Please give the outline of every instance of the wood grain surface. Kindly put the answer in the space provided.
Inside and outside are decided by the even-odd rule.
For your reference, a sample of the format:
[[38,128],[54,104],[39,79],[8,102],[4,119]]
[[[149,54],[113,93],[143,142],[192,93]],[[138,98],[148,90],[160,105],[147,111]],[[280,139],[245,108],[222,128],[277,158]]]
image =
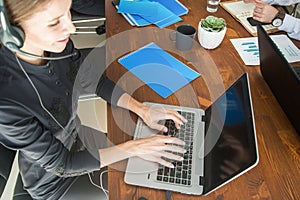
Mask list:
[[[210,14],[206,10],[206,0],[180,0],[189,9],[189,13],[183,17],[182,21],[163,29],[159,29],[155,26],[139,27],[132,27],[121,15],[117,13],[110,0],[106,0],[106,35],[107,63],[108,67],[107,72],[108,76],[141,102],[148,101],[193,107],[206,108],[219,96],[240,76],[245,72],[249,73],[252,100],[255,118],[259,155],[260,159],[258,165],[248,172],[229,183],[206,196],[197,196],[173,193],[172,200],[187,199],[197,199],[210,200],[214,199],[243,200],[253,199],[300,200],[300,138],[291,124],[260,73],[259,66],[246,66],[231,43],[229,39],[252,36],[221,7],[213,15],[224,18],[227,23],[227,34],[219,47],[213,50],[206,50],[200,47],[196,36],[193,49],[187,52],[179,52],[169,38],[169,33],[181,24],[191,24],[197,28],[200,20]],[[201,76],[188,85],[182,88],[164,100],[118,63],[117,59],[151,42],[154,42],[193,69],[199,72]],[[110,166],[109,179],[109,195],[111,200],[129,200],[144,197],[150,200],[158,200],[165,199],[165,191],[133,186],[125,184],[123,180],[126,161],[122,161]],[[108,106],[108,134],[109,140],[116,144],[131,140],[135,128],[136,116],[123,109]],[[292,40],[299,48],[300,42]]]

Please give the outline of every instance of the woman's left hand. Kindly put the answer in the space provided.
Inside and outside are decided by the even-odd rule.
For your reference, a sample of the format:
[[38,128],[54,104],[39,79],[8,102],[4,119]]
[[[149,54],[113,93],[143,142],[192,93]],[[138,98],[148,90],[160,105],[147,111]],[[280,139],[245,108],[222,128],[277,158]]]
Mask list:
[[180,129],[180,125],[187,122],[187,120],[181,115],[176,111],[172,109],[169,109],[160,107],[156,107],[145,105],[143,104],[141,112],[137,113],[150,128],[166,132],[168,131],[167,127],[166,127],[158,122],[163,120],[170,119],[174,121],[177,129]]
[[175,123],[176,128],[179,129],[181,124],[185,123],[188,121],[176,111],[172,109],[169,109],[161,107],[155,107],[146,105],[136,100],[126,93],[124,93],[120,98],[118,102],[118,106],[128,109],[133,112],[137,114],[150,128],[165,132],[168,132],[167,127],[158,123],[162,120],[170,119],[174,121]]
[[261,0],[256,0],[256,5],[253,12],[253,19],[257,20],[261,22],[265,22],[270,23],[275,17],[278,12],[278,10],[274,7],[268,4]]

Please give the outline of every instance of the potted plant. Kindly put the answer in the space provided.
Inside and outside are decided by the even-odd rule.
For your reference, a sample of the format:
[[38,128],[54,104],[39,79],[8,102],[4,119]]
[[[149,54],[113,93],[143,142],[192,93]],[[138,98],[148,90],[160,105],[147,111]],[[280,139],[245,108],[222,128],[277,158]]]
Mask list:
[[224,19],[213,16],[208,16],[204,19],[203,19],[199,22],[198,29],[198,39],[201,46],[207,49],[213,49],[220,45],[225,35],[226,31],[226,23]]

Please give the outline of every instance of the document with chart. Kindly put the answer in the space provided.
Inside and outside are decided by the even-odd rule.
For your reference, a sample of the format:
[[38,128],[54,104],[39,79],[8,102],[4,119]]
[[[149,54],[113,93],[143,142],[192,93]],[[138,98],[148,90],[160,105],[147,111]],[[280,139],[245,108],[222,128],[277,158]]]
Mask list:
[[[251,37],[247,38],[240,38],[232,39],[230,40],[233,45],[246,65],[259,65],[260,63],[259,58],[259,54],[258,41],[257,37]],[[270,35],[271,38],[280,50],[289,63],[298,62],[300,61],[300,51],[286,35]]]

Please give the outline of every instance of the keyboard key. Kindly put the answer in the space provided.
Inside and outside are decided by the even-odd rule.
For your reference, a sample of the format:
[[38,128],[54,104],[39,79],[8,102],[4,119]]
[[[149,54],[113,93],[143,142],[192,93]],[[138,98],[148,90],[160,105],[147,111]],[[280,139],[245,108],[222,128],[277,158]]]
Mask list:
[[193,131],[194,129],[193,124],[194,118],[194,114],[180,111],[181,115],[188,119],[187,123],[183,124],[179,130],[175,127],[175,123],[171,120],[160,121],[159,123],[164,125],[168,128],[168,132],[162,134],[170,136],[176,137],[185,141],[186,145],[185,146],[174,144],[172,146],[179,146],[186,149],[187,151],[185,154],[181,153],[169,151],[167,152],[173,153],[184,158],[184,161],[176,161],[164,158],[165,160],[174,164],[175,168],[170,168],[160,165],[157,173],[157,181],[169,182],[174,184],[187,185],[191,185],[191,176],[192,162],[193,140]]

